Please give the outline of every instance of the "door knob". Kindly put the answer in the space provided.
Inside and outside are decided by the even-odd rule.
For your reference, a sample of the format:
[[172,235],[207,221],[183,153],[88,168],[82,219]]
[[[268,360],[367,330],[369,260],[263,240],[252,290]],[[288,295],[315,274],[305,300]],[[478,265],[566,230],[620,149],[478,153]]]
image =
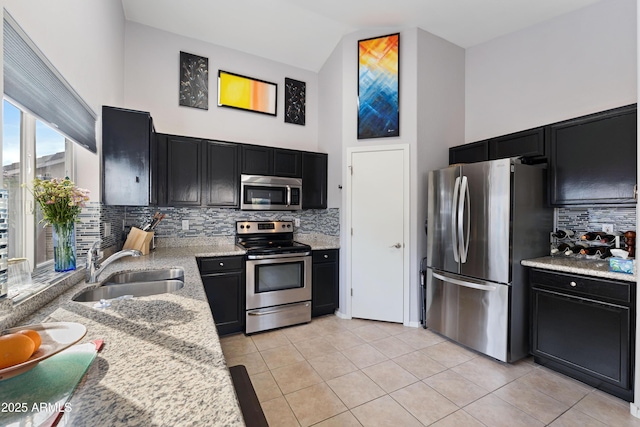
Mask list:
[[402,246],[402,244],[401,243],[397,243],[389,247],[396,248],[401,248]]

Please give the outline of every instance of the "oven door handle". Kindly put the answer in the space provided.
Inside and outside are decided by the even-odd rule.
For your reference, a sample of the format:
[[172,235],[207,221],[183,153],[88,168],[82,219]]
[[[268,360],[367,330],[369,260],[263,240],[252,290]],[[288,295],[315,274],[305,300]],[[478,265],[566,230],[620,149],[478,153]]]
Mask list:
[[[274,310],[258,312],[253,311],[249,311],[246,313],[250,316],[258,316],[271,314],[275,314],[281,312],[290,310],[288,306],[287,308],[283,308]],[[309,308],[310,304],[311,303],[305,303],[304,306]]]
[[310,251],[309,252],[295,253],[276,254],[266,255],[247,255],[247,260],[262,260],[266,259],[285,258],[298,258],[312,255]]

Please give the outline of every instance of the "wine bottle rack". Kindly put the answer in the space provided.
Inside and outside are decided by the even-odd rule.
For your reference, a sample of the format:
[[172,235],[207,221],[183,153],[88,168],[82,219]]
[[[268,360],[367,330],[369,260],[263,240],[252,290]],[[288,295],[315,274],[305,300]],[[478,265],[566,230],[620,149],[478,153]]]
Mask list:
[[[587,259],[602,259],[604,254],[606,254],[605,248],[625,248],[624,240],[625,242],[624,236],[616,235],[616,240],[609,242],[603,242],[601,237],[597,236],[594,240],[583,240],[582,236],[588,233],[576,234],[562,238],[554,236],[555,232],[550,232],[550,252],[552,256],[573,257]],[[572,249],[578,245],[587,247],[598,247],[603,249],[600,254],[588,255],[578,253],[574,253]],[[556,252],[562,243],[569,245],[570,249]]]

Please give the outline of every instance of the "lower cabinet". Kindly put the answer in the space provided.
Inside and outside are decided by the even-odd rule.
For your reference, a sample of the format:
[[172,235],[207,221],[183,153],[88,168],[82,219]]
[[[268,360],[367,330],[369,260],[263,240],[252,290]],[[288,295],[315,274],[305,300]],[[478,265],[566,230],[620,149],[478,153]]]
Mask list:
[[339,307],[339,294],[338,290],[339,282],[339,249],[313,251],[312,256],[313,260],[312,273],[312,317],[329,314],[333,314]]
[[245,256],[230,256],[222,257],[198,258],[198,264],[205,291],[219,335],[229,334],[243,331],[245,324]]
[[628,401],[633,401],[635,322],[635,284],[591,277],[532,269],[530,273],[531,295],[531,349],[535,362]]

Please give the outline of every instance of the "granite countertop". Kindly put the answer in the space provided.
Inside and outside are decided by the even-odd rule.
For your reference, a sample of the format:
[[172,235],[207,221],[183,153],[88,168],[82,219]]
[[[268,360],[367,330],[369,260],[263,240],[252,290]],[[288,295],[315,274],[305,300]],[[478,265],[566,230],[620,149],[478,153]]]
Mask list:
[[[243,426],[244,423],[197,267],[196,257],[231,255],[240,255],[245,252],[233,245],[161,248],[145,256],[137,258],[123,258],[106,267],[99,279],[105,279],[114,271],[156,268],[183,267],[185,272],[185,286],[176,292],[116,301],[108,309],[95,309],[92,303],[78,303],[70,300],[84,289],[96,286],[82,280],[41,308],[19,321],[19,325],[60,321],[81,323],[87,327],[87,333],[81,342],[103,339],[105,344],[70,400],[71,412],[66,413],[68,425],[81,426],[107,425],[112,426],[146,425],[197,426],[208,425]],[[15,308],[28,306],[29,299]]]
[[301,243],[310,245],[313,250],[340,249],[340,240],[339,236],[333,236],[318,234],[295,234],[293,239]]
[[521,261],[522,266],[533,267],[556,271],[579,274],[596,277],[612,279],[632,282],[636,282],[636,269],[634,261],[634,274],[628,274],[609,271],[609,264],[607,260],[599,260],[587,259],[563,256],[547,256],[543,257]]
[[[71,398],[71,411],[65,414],[67,425],[108,425],[112,426],[139,425],[205,425],[244,426],[243,420],[199,273],[196,258],[241,255],[246,252],[234,244],[232,237],[213,241],[161,239],[156,250],[145,256],[123,258],[106,267],[98,279],[103,280],[116,271],[182,267],[185,272],[185,286],[178,291],[146,297],[115,301],[106,309],[93,308],[94,302],[79,303],[71,300],[84,290],[98,285],[84,283],[84,268],[62,276],[58,283],[14,305],[5,300],[0,307],[0,330],[14,326],[48,322],[76,322],[87,326],[87,334],[80,342],[103,339],[105,344]],[[314,250],[339,248],[339,237],[316,234],[295,235],[296,240],[311,245]]]

